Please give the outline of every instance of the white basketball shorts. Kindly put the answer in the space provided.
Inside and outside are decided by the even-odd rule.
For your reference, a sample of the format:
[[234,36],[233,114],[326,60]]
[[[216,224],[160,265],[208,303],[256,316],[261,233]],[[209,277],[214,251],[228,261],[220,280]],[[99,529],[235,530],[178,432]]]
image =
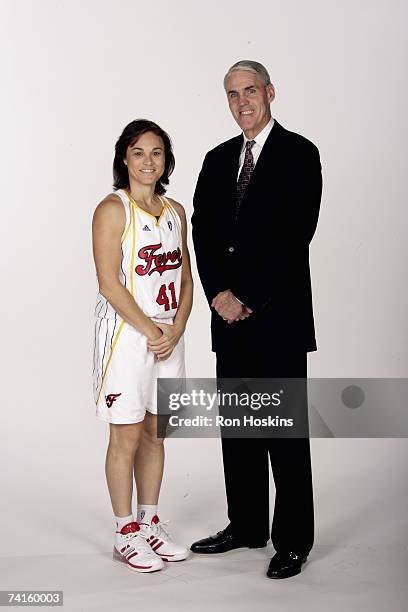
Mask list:
[[[96,417],[113,424],[129,424],[143,421],[146,411],[157,415],[157,378],[185,378],[184,337],[182,336],[168,359],[161,361],[148,349],[146,336],[124,321],[120,323],[114,319],[95,319],[94,368],[93,372],[94,384],[94,394],[96,405]],[[172,319],[165,319],[161,323],[172,324]]]

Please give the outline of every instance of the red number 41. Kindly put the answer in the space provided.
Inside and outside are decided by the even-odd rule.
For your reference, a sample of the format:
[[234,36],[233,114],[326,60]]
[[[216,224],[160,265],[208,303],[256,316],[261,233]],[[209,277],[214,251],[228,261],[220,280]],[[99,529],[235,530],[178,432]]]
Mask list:
[[157,296],[156,301],[159,305],[164,305],[166,311],[177,308],[177,301],[175,293],[174,282],[171,282],[168,287],[171,295],[171,307],[170,305],[170,301],[168,296],[166,284],[161,285]]

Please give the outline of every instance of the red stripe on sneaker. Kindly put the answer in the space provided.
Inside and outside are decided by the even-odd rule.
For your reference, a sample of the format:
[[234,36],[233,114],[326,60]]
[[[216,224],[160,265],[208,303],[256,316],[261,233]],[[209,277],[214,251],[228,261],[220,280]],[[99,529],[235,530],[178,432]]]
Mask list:
[[121,559],[121,561],[137,569],[151,569],[152,567],[152,565],[136,565],[132,563],[125,557],[115,548],[116,552]]
[[150,544],[152,547],[159,541],[158,538],[155,538],[154,540],[150,542]]
[[162,546],[164,542],[162,541],[160,542],[155,546],[153,548],[154,551],[156,551]]
[[[131,558],[128,556],[135,550],[133,547],[129,549],[124,556],[127,558]],[[134,554],[138,554],[137,552]]]

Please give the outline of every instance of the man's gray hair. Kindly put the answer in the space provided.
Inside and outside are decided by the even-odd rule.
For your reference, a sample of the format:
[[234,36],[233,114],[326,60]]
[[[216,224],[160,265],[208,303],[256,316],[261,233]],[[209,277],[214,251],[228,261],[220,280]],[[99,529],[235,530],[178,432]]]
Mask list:
[[224,89],[226,89],[226,83],[227,79],[233,71],[240,70],[246,70],[255,73],[260,79],[265,86],[269,85],[271,82],[269,74],[267,70],[263,65],[258,62],[250,60],[240,60],[230,67],[227,73],[224,78]]

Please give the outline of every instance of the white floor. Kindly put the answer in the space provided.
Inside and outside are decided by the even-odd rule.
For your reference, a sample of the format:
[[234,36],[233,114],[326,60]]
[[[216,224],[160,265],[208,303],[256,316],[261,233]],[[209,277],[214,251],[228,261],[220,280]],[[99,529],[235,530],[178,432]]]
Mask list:
[[30,557],[3,557],[0,562],[2,582],[7,575],[8,589],[17,589],[24,585],[24,589],[62,589],[64,593],[64,610],[132,611],[136,610],[179,611],[217,611],[280,610],[284,608],[286,612],[302,610],[321,612],[342,610],[372,612],[405,611],[408,597],[407,579],[408,552],[406,547],[383,549],[356,546],[338,547],[320,545],[315,547],[301,574],[290,579],[277,581],[268,579],[264,575],[273,548],[232,551],[216,557],[200,557],[195,555],[185,562],[166,565],[163,571],[152,574],[135,574],[119,564],[112,564],[109,550],[97,554],[57,555]]
[[[79,442],[72,455],[72,463],[48,463],[48,473],[41,454],[31,456],[23,471],[9,465],[1,506],[0,537],[2,544],[0,556],[0,590],[64,590],[64,610],[191,612],[245,611],[326,612],[406,612],[408,597],[408,499],[406,483],[407,445],[406,440],[312,440],[312,457],[314,477],[316,532],[315,545],[301,575],[285,580],[269,580],[265,574],[273,549],[239,550],[215,556],[194,555],[187,561],[166,565],[163,571],[152,574],[136,574],[111,560],[113,524],[103,472],[103,454],[106,440],[104,435],[93,446],[89,456],[81,455]],[[162,518],[171,520],[171,530],[178,540],[190,543],[227,525],[219,440],[168,440],[166,470],[160,505]]]

